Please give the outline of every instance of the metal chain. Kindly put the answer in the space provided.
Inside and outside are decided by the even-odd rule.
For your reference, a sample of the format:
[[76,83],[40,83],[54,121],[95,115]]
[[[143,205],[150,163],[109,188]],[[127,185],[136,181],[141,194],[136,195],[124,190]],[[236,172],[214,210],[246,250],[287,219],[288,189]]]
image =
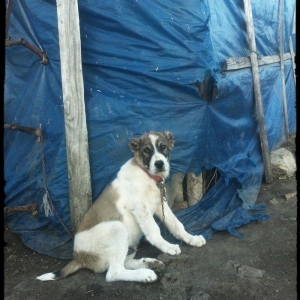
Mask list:
[[164,230],[164,235],[166,235],[166,227],[165,223],[164,206],[164,202],[167,202],[167,196],[166,189],[163,182],[158,182],[156,183],[158,187],[160,190],[161,203],[162,209],[163,220]]

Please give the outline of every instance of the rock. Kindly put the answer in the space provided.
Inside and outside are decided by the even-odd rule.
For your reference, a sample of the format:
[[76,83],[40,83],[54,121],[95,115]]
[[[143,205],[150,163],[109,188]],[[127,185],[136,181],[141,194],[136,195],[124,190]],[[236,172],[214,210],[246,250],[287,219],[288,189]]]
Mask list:
[[292,177],[295,174],[296,170],[296,166],[295,159],[292,153],[289,151],[283,148],[279,148],[271,153],[270,160],[271,160],[272,170],[273,176],[280,179],[288,177]]
[[291,193],[285,194],[285,197],[287,201],[297,195],[297,193],[295,192],[293,193]]
[[225,265],[225,269],[230,270],[240,267],[241,265],[236,263],[232,260],[230,260],[226,262]]
[[272,198],[274,199],[270,200],[270,204],[275,205],[279,204],[278,203],[278,200],[276,198]]
[[259,278],[262,278],[264,276],[265,272],[265,271],[251,267],[250,267],[246,265],[242,265],[242,266],[238,268],[238,273],[237,275],[241,277]]
[[181,275],[179,272],[175,271],[171,272],[166,272],[161,279],[161,281],[160,281],[164,289],[172,289],[172,285],[174,289],[174,284],[178,282],[176,281],[180,281]]
[[11,294],[7,296],[5,296],[5,300],[11,300],[20,299],[19,293],[15,293]]
[[295,221],[298,220],[294,217],[280,217],[280,220],[286,221],[291,220],[291,221]]
[[233,263],[233,268],[236,269],[238,269],[241,265],[236,263],[234,265]]
[[229,273],[233,275],[236,275],[237,273],[238,268],[242,265],[239,264],[234,262],[235,261],[230,260],[228,261],[224,264],[225,270]]
[[206,293],[202,290],[201,289],[193,288],[191,292],[190,293],[190,297],[187,299],[192,300],[209,300],[211,299],[210,295]]
[[18,257],[17,255],[10,255],[7,259],[7,261],[12,262],[16,262]]

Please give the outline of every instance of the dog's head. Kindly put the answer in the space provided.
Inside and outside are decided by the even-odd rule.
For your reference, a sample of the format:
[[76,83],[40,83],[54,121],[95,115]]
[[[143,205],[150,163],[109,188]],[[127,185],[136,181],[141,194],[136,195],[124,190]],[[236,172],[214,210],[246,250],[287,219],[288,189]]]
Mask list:
[[165,178],[169,175],[170,167],[169,163],[169,159],[170,153],[174,145],[173,133],[166,131],[162,133],[150,131],[139,138],[132,138],[129,144],[131,150],[134,154],[134,156],[137,162],[142,168],[146,168],[150,174],[163,176]]

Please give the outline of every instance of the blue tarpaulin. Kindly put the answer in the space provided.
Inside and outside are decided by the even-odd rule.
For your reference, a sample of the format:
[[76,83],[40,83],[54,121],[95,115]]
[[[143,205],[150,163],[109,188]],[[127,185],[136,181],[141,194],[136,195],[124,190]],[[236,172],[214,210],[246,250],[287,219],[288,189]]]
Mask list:
[[[218,168],[221,178],[198,204],[176,214],[183,223],[188,231],[210,238],[216,230],[226,230],[239,237],[236,228],[253,220],[264,219],[268,216],[250,212],[264,207],[255,205],[263,174],[263,167],[257,121],[251,69],[247,68],[226,72],[222,71],[223,62],[228,58],[249,56],[243,1],[226,0],[171,0],[160,1],[146,0],[110,1],[80,0],[79,4],[83,73],[89,145],[93,200],[95,200],[107,184],[114,179],[120,167],[132,155],[128,145],[129,140],[151,130],[158,131],[170,130],[175,136],[175,146],[171,156],[171,175],[177,172],[186,173],[192,171],[198,174],[204,170]],[[56,6],[56,1],[14,0],[8,34],[12,40],[22,38],[46,52],[49,60],[49,64],[43,65],[39,56],[25,47],[17,45],[6,48],[5,91],[5,123],[37,128],[42,127],[43,139],[39,144],[36,137],[19,131],[4,130],[4,143],[5,207],[11,207],[37,203],[39,212],[37,218],[26,212],[5,214],[5,222],[10,229],[20,235],[25,245],[37,252],[56,257],[72,258],[72,239],[67,231],[71,231],[65,133]],[[273,63],[259,68],[269,150],[274,150],[284,142],[284,125],[280,63]],[[279,55],[279,0],[264,1],[252,0],[252,6],[257,48],[259,57]],[[287,99],[289,132],[296,132],[295,87],[291,60],[286,60],[284,66]],[[203,82],[207,69],[215,79],[218,89],[217,97],[211,101],[205,101],[197,92],[197,82]],[[285,52],[289,52],[289,37],[295,42],[295,36],[292,32],[295,0],[286,0],[284,6]],[[46,215],[43,199],[48,195],[56,211],[53,215]]]

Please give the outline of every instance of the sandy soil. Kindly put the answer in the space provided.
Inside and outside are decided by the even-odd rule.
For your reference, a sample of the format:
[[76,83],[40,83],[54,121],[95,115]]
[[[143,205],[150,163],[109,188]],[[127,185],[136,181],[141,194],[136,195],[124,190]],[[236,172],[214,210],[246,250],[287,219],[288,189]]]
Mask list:
[[[266,221],[249,223],[238,230],[246,235],[242,238],[236,238],[225,232],[216,233],[213,240],[209,240],[203,248],[196,248],[185,245],[181,246],[182,254],[176,257],[163,254],[148,243],[141,244],[137,257],[157,257],[164,262],[166,267],[159,275],[159,281],[149,284],[121,282],[105,283],[105,274],[96,274],[89,270],[82,270],[60,281],[43,282],[37,281],[35,277],[44,273],[61,269],[68,261],[49,257],[37,253],[24,246],[17,235],[5,228],[4,239],[7,244],[4,248],[4,299],[56,300],[65,299],[79,300],[92,298],[118,300],[144,300],[149,299],[194,300],[219,299],[226,300],[253,299],[292,300],[297,299],[296,279],[297,267],[296,259],[297,201],[297,196],[292,196],[288,201],[284,195],[296,192],[296,177],[281,180],[275,179],[271,185],[262,184],[257,203],[264,203],[268,205],[265,212],[270,214],[270,219]],[[285,146],[293,151],[295,146],[290,143]]]

